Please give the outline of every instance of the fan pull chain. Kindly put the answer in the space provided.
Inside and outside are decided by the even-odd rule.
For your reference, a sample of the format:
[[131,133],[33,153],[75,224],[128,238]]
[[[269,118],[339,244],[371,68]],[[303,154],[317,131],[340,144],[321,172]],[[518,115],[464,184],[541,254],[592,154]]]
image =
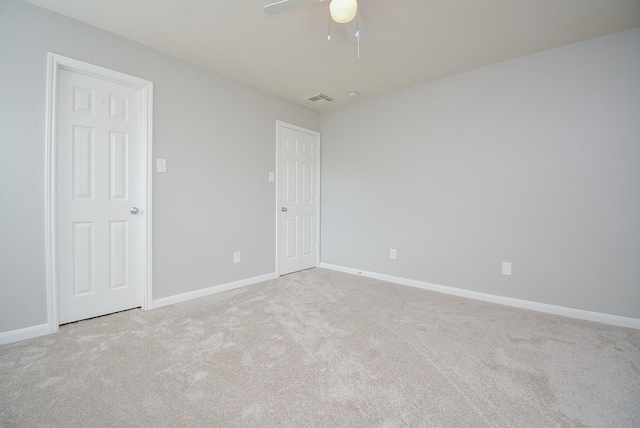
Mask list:
[[328,18],[328,39],[326,40],[330,41],[331,39],[331,18],[330,11],[327,16]]
[[359,11],[357,17],[356,15],[357,23],[357,29],[356,33],[357,41],[357,57],[359,60],[360,56],[360,37],[359,24],[360,20]]

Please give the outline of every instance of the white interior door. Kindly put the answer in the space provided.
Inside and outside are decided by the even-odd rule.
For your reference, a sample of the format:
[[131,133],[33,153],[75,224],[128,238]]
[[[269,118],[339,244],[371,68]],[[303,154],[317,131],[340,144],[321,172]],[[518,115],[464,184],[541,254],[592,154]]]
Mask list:
[[319,134],[283,124],[278,124],[278,214],[279,218],[278,231],[278,273],[282,275],[314,267],[317,263],[318,241],[318,203]]
[[141,123],[141,92],[137,89],[61,68],[58,73],[56,119],[56,212],[58,319],[60,324],[141,306],[141,218],[142,194],[143,175],[140,167],[142,154]]

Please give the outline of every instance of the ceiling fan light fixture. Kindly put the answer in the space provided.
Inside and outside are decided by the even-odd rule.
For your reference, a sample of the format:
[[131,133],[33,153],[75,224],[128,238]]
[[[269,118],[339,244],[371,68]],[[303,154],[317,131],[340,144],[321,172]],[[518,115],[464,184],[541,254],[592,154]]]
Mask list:
[[358,7],[357,0],[331,0],[330,7],[330,13],[332,18],[335,22],[343,24],[352,21],[355,17],[357,13]]

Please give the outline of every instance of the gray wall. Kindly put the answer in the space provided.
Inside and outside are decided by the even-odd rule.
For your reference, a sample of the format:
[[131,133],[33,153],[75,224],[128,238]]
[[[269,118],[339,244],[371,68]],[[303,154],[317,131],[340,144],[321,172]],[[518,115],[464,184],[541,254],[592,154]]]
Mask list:
[[[640,30],[632,30],[515,60],[396,93],[323,115],[322,261],[444,285],[640,319],[640,82]],[[275,119],[319,131],[321,115],[114,35],[17,0],[0,0],[0,173],[0,333],[46,323],[44,220],[44,180],[46,56],[49,51],[154,81],[154,156],[168,159],[169,174],[154,174],[154,295],[156,299],[275,271],[275,187],[265,179],[275,168]],[[500,276],[500,261],[513,261],[513,276]],[[243,263],[232,264],[232,251],[243,250]],[[397,261],[388,260],[389,247],[398,249]]]
[[[106,32],[17,0],[0,0],[0,157],[4,165],[0,169],[0,333],[46,323],[45,245],[44,226],[46,64],[47,52],[52,52],[154,81],[154,156],[168,159],[168,174],[153,174],[154,299],[275,272],[275,185],[267,181],[269,171],[275,171],[275,120],[281,120],[314,130],[320,130],[320,114]],[[242,250],[242,264],[233,264],[234,250]]]
[[[486,293],[640,319],[640,28],[536,54],[387,95],[322,115],[322,262]],[[500,275],[501,261],[513,262],[513,276]],[[389,260],[389,248],[397,248],[397,261]]]

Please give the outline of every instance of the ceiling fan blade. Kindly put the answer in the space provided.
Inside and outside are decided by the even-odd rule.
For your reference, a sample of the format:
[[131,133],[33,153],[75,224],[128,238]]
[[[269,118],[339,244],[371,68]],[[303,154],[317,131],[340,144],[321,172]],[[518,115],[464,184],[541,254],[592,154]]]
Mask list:
[[358,31],[360,40],[364,39],[363,38],[364,32],[364,27],[362,19],[360,13],[358,13],[356,18],[349,22],[345,24],[345,27],[347,34],[348,39],[353,42],[358,40]]
[[265,13],[271,15],[275,15],[283,13],[296,8],[324,1],[325,0],[282,0],[271,4],[265,5],[264,8]]

